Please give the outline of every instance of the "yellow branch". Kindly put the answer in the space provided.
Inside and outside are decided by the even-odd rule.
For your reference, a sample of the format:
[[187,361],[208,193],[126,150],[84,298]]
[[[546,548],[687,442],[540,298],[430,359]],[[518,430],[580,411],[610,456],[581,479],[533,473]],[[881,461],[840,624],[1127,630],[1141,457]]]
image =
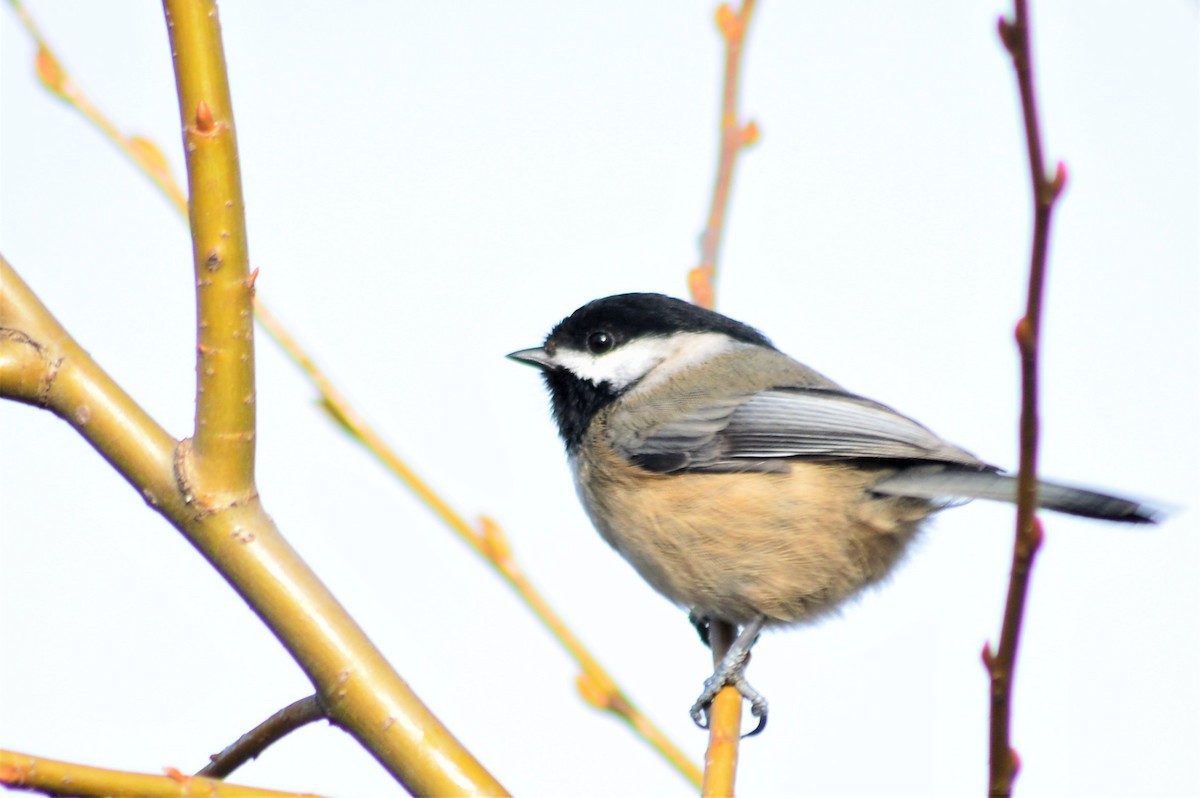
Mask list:
[[156,508],[177,490],[172,468],[176,441],[111,379],[62,327],[1,255],[0,260],[0,396],[49,409],[72,425]]
[[[328,379],[290,333],[257,296],[252,297],[257,320],[311,380],[321,394],[324,409],[426,504],[444,523],[497,570],[577,662],[581,670],[577,683],[583,698],[592,705],[617,714],[684,777],[698,787],[701,782],[701,770],[657,726],[638,709],[527,578],[509,551],[502,558],[484,538],[502,539],[499,527],[484,518],[484,532],[478,532],[393,451]],[[136,163],[185,215],[188,203],[156,146],[142,138],[124,136],[80,91],[18,0],[11,0],[38,46],[38,70],[44,84],[67,103],[75,107]],[[43,62],[53,68],[43,75]],[[0,359],[5,354],[0,340]]]
[[69,422],[140,492],[147,502],[180,530],[263,620],[310,678],[334,722],[353,734],[396,778],[415,794],[504,794],[504,790],[418,699],[350,616],[281,535],[255,495],[226,508],[207,505],[185,490],[175,474],[182,444],[175,441],[132,400],[67,333],[1,256],[0,259],[0,389],[12,389],[4,396],[48,408]]
[[165,0],[164,7],[174,60],[189,182],[189,216],[192,234],[197,303],[197,391],[194,435],[180,465],[189,490],[208,504],[223,506],[254,495],[255,409],[252,284],[250,280],[244,209],[231,102],[216,6],[214,0]]
[[[701,795],[705,798],[724,798],[734,795],[741,729],[742,697],[736,688],[726,685],[715,697],[709,711],[709,741],[705,756],[705,769]],[[709,628],[709,639],[712,651],[714,667],[719,665],[737,635],[737,628],[725,622],[711,621]]]
[[152,798],[316,798],[310,794],[300,794],[233,785],[211,779],[187,776],[174,769],[167,769],[164,775],[141,774],[91,767],[8,751],[0,750],[0,785],[15,789],[35,791],[58,796],[86,796],[100,798],[117,795]]

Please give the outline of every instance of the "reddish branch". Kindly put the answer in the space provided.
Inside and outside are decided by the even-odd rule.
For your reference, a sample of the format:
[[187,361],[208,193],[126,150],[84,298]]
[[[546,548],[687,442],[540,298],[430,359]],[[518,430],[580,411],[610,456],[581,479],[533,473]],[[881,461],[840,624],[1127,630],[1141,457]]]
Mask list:
[[989,764],[989,796],[1010,796],[1020,761],[1010,742],[1012,684],[1030,572],[1043,536],[1042,524],[1035,515],[1037,497],[1038,399],[1038,355],[1041,311],[1049,234],[1053,207],[1066,181],[1066,169],[1060,162],[1053,177],[1046,176],[1034,88],[1028,13],[1025,0],[1014,0],[1015,19],[999,19],[999,36],[1011,56],[1018,81],[1026,133],[1034,207],[1034,229],[1030,264],[1026,312],[1016,325],[1016,338],[1021,360],[1022,390],[1017,519],[1011,574],[999,646],[994,653],[990,643],[984,646],[983,659],[990,675],[991,703]]

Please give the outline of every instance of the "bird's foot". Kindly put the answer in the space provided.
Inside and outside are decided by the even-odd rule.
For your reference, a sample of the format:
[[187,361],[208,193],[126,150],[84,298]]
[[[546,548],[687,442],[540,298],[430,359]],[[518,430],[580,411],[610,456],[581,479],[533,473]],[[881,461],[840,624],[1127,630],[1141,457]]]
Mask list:
[[764,697],[748,684],[744,676],[744,670],[748,662],[750,652],[765,622],[765,618],[759,617],[747,624],[741,631],[712,674],[705,682],[702,692],[690,710],[691,717],[698,726],[705,729],[709,728],[709,716],[712,702],[723,687],[732,685],[751,705],[751,714],[759,720],[754,730],[743,736],[748,737],[758,734],[765,728],[767,720],[767,703]]
[[759,721],[754,729],[742,737],[749,737],[759,734],[767,726],[767,700],[748,683],[739,668],[738,672],[726,675],[716,672],[706,680],[701,694],[690,710],[691,716],[699,728],[708,729],[711,705],[717,694],[726,686],[731,686],[738,690],[739,694],[751,704],[751,714]]

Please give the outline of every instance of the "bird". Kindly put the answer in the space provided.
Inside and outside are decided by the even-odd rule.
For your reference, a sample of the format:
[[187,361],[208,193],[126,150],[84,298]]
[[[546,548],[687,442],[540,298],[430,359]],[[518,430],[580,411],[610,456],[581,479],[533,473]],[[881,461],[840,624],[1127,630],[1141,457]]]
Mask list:
[[[557,323],[540,346],[510,353],[508,358],[540,369],[581,502],[596,531],[659,593],[686,610],[704,639],[709,623],[719,620],[741,628],[734,642],[706,682],[690,713],[697,724],[706,728],[712,700],[724,685],[733,685],[750,703],[760,733],[767,722],[767,701],[743,676],[750,650],[764,628],[796,626],[822,618],[890,573],[929,516],[972,499],[1016,502],[1016,479],[888,406],[852,392],[780,351],[754,327],[680,299],[655,293],[626,293],[590,301]],[[1130,523],[1155,523],[1161,512],[1146,503],[1041,480],[1036,491],[1040,508],[1091,518]]]

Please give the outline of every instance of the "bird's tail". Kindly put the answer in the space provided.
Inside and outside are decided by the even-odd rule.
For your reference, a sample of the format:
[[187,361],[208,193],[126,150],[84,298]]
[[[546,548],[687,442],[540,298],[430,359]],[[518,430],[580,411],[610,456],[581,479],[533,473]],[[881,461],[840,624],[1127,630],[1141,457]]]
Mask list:
[[[929,499],[981,499],[1016,503],[1016,476],[989,471],[962,470],[938,466],[909,468],[876,484],[871,490],[881,494]],[[1084,517],[1131,523],[1155,523],[1163,517],[1163,511],[1148,504],[1086,489],[1040,481],[1038,485],[1038,505],[1042,508]]]

